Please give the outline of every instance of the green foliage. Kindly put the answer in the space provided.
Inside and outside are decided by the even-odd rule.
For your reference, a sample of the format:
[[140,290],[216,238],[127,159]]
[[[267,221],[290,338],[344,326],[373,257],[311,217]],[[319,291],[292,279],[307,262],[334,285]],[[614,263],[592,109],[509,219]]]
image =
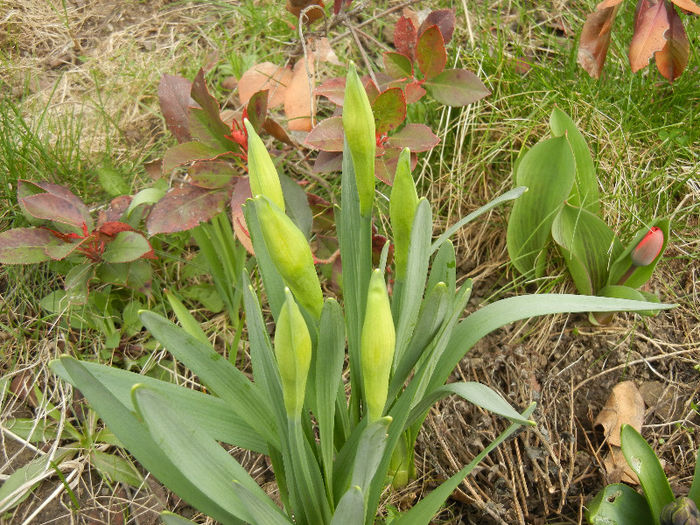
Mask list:
[[[362,213],[352,155],[345,151],[338,219],[344,290],[344,310],[332,298],[324,301],[319,315],[316,302],[303,299],[308,290],[295,280],[296,263],[278,255],[287,239],[296,246],[307,242],[301,232],[283,236],[272,226],[279,225],[282,212],[261,195],[245,211],[260,275],[277,329],[273,348],[259,302],[246,271],[240,270],[253,380],[222,358],[192,325],[192,320],[177,306],[183,329],[151,311],[141,312],[141,320],[155,338],[207,386],[207,395],[161,381],[63,357],[51,364],[55,372],[81,390],[131,453],[154,475],[193,506],[223,523],[374,524],[381,496],[389,479],[401,474],[408,482],[416,437],[433,402],[454,394],[509,420],[512,425],[469,464],[398,520],[416,525],[427,524],[451,492],[485,455],[522,425],[534,425],[528,418],[534,406],[520,413],[489,387],[471,382],[444,384],[455,365],[481,337],[514,320],[553,312],[638,310],[644,303],[619,299],[548,295],[515,297],[493,303],[460,321],[471,292],[471,281],[456,289],[455,252],[448,238],[439,238],[440,246],[432,247],[432,212],[426,199],[418,201],[409,236],[405,278],[396,282],[389,301],[383,273],[388,251],[384,248],[379,269],[373,271],[371,214]],[[229,443],[269,454],[284,507],[280,509],[217,442]],[[367,383],[367,348],[372,337],[395,348],[381,348],[380,372]],[[308,334],[300,352],[293,334],[303,323]],[[346,334],[350,385],[343,384]],[[396,332],[395,346],[387,335],[386,321]],[[289,375],[290,362],[298,362],[294,375]],[[392,471],[392,466],[400,465],[406,475]],[[500,201],[518,197],[518,190]],[[476,216],[494,204],[471,215]]]
[[[590,150],[571,119],[556,107],[549,118],[553,138],[540,141],[523,155],[516,167],[515,184],[528,187],[527,193],[515,203],[508,225],[507,246],[512,263],[521,274],[538,278],[543,277],[546,267],[546,258],[551,240],[557,245],[576,287],[581,294],[615,297],[658,303],[658,299],[652,294],[635,290],[649,280],[666,247],[669,236],[669,220],[657,219],[638,232],[626,248],[599,215],[600,209],[598,186]],[[610,322],[610,314],[589,316],[595,324]],[[638,312],[652,316],[656,310],[651,308]]]
[[[633,525],[644,523],[652,523],[656,525],[690,525],[696,523],[693,519],[697,520],[697,505],[700,504],[696,488],[700,477],[697,465],[689,497],[675,499],[668,481],[659,460],[650,446],[631,425],[623,425],[621,429],[621,448],[628,465],[638,477],[643,490],[642,496],[627,485],[621,484],[612,484],[607,486],[599,493],[588,507],[587,518],[590,524]],[[700,464],[700,450],[697,457]],[[691,521],[685,521],[684,516]]]

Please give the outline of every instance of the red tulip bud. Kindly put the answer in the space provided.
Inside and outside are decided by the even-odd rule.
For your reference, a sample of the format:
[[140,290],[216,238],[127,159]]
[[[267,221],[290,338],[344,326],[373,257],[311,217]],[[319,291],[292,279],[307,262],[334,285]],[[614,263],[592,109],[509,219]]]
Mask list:
[[664,242],[664,235],[662,230],[657,227],[652,227],[649,231],[631,252],[631,257],[632,263],[636,266],[646,266],[652,263],[660,253]]

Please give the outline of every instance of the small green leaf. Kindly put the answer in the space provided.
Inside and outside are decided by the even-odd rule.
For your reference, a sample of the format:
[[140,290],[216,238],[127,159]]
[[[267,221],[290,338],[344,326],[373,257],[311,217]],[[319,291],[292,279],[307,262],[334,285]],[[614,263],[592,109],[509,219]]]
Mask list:
[[132,231],[124,231],[117,234],[113,241],[108,244],[102,256],[103,261],[110,263],[124,263],[134,261],[145,255],[151,251],[151,247],[148,241],[142,234]]
[[383,59],[385,71],[391,78],[396,79],[413,78],[413,66],[409,58],[401,53],[391,52],[385,52],[383,55]]
[[96,168],[98,180],[103,189],[112,197],[129,194],[130,188],[125,179],[120,172],[109,165]]
[[586,513],[588,521],[593,525],[634,525],[649,524],[653,522],[651,511],[644,497],[628,486],[619,483],[606,486],[589,505]]
[[406,100],[403,92],[399,87],[391,88],[384,91],[373,101],[372,105],[375,121],[376,133],[380,135],[385,134],[401,125],[406,118]]
[[431,96],[441,103],[455,107],[465,106],[473,103],[491,94],[478,77],[473,73],[469,71],[460,69],[449,69],[443,71],[435,77],[424,83],[424,86]]
[[419,36],[416,47],[416,57],[420,70],[424,75],[426,80],[431,80],[441,73],[444,69],[446,64],[447,58],[443,36],[437,25],[433,25],[426,30]]
[[101,473],[106,476],[111,480],[117,482],[125,483],[135,488],[141,487],[143,479],[132,463],[116,455],[103,452],[99,450],[92,450],[90,453],[90,463]]
[[623,425],[621,431],[622,451],[628,464],[638,477],[645,494],[655,525],[659,525],[660,521],[659,517],[664,506],[674,500],[674,496],[662,467],[652,448],[631,425]]

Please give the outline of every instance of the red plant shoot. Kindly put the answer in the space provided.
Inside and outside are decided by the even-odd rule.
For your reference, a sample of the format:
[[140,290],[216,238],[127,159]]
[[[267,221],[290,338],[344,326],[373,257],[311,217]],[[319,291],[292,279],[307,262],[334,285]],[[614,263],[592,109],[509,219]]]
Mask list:
[[652,227],[649,231],[636,246],[631,253],[631,257],[632,261],[635,266],[647,266],[653,262],[662,250],[664,239],[663,231],[658,227]]

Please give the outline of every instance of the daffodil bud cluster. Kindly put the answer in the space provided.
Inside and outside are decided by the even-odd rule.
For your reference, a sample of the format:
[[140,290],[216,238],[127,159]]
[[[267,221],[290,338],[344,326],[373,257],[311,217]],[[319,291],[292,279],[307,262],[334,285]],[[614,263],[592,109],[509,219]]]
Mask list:
[[252,196],[264,195],[281,210],[285,212],[285,205],[282,188],[277,171],[267,149],[248,119],[244,119],[244,123],[247,131],[248,141],[248,167],[250,187]]
[[308,241],[302,232],[285,213],[265,196],[259,196],[254,199],[256,212],[261,228],[264,240],[271,259],[276,268],[300,305],[317,318],[320,318],[323,302],[323,297],[318,276],[315,268],[311,251]]
[[373,113],[366,91],[356,71],[354,64],[351,65],[347,74],[343,108],[342,120],[345,136],[351,155],[355,173],[356,184],[359,196],[360,211],[363,216],[368,216],[371,212],[374,197],[375,185],[375,163],[376,147],[375,124]]
[[278,317],[274,341],[274,350],[280,374],[285,407],[288,417],[294,419],[299,417],[303,408],[312,349],[310,335],[304,318],[289,289],[285,289],[286,299]]
[[370,422],[378,420],[382,415],[388,394],[389,379],[395,350],[395,331],[388,294],[383,273],[377,268],[371,276],[368,290],[366,311],[361,336],[361,365],[366,406]]
[[401,281],[405,276],[413,221],[418,204],[418,198],[414,182],[411,175],[410,156],[409,148],[404,148],[399,157],[390,198],[390,216],[395,248],[394,255],[397,279]]

